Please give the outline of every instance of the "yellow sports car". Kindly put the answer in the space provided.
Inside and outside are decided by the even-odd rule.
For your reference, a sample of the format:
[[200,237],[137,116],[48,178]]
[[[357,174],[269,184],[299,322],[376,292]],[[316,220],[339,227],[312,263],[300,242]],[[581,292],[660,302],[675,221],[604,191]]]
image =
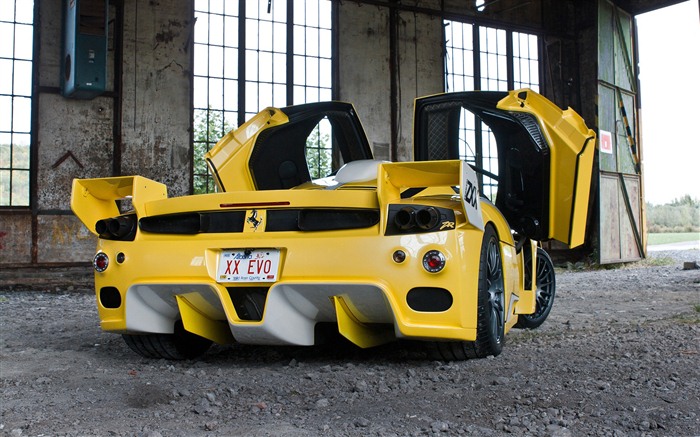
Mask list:
[[[550,259],[537,242],[556,238],[572,247],[583,243],[596,135],[572,109],[562,110],[530,89],[507,92],[461,92],[416,99],[414,121],[414,158],[412,162],[373,161],[367,137],[351,104],[330,102],[266,109],[222,139],[205,157],[218,187],[217,193],[168,198],[165,185],[137,176],[74,180],[71,207],[82,222],[99,238],[94,262],[97,303],[102,329],[121,334],[130,348],[146,358],[189,359],[204,354],[212,342],[282,345],[315,345],[330,328],[362,348],[398,339],[423,340],[441,359],[456,360],[500,354],[506,333],[513,327],[536,328],[549,316],[555,293],[554,270]],[[461,159],[473,121],[489,127],[498,155],[497,175]],[[479,187],[484,177],[497,182],[497,191],[486,197]]]

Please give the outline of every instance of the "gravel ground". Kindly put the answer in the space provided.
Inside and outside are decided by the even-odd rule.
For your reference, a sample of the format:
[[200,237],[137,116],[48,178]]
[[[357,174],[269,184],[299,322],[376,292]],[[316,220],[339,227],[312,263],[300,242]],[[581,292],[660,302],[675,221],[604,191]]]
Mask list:
[[423,343],[404,342],[362,351],[344,344],[314,348],[241,346],[215,347],[200,361],[174,362],[142,359],[130,351],[119,336],[100,332],[94,297],[79,278],[72,286],[63,281],[52,281],[45,291],[22,291],[23,278],[10,287],[6,271],[0,289],[0,435],[19,436],[59,435],[158,436],[224,435],[239,436],[422,436],[426,435],[521,436],[700,436],[700,270],[682,270],[683,261],[700,261],[700,250],[654,252],[649,260],[615,269],[558,272],[557,301],[548,321],[538,330],[510,332],[504,352],[496,358],[453,363],[437,362],[427,357]]

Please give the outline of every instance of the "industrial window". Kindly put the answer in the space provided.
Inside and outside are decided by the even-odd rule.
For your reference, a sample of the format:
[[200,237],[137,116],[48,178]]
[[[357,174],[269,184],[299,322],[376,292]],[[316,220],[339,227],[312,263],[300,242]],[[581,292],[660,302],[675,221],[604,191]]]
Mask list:
[[[332,100],[332,2],[328,0],[276,1],[272,2],[219,0],[195,0],[194,74],[194,164],[193,185],[195,194],[214,191],[214,183],[208,171],[203,156],[225,133],[239,125],[266,106],[282,107],[294,104]],[[330,144],[322,141],[328,137],[320,131],[314,137],[317,143],[310,145],[307,155],[318,170],[326,164],[319,165],[319,159],[330,159]]]
[[0,207],[28,207],[30,200],[30,158],[31,124],[32,68],[33,36],[33,1],[16,0],[0,8],[0,72]]
[[[455,21],[445,21],[445,88],[447,92],[480,90],[489,91],[503,91],[525,87],[539,91],[539,76],[538,37],[534,35]],[[489,128],[468,111],[463,110],[460,120],[460,158],[496,176],[498,175],[498,159],[495,139]],[[497,179],[484,174],[479,175],[482,193],[493,200],[497,190]]]
[[514,32],[512,33],[513,42],[513,64],[514,88],[530,88],[539,93],[539,58],[538,39],[536,35]]

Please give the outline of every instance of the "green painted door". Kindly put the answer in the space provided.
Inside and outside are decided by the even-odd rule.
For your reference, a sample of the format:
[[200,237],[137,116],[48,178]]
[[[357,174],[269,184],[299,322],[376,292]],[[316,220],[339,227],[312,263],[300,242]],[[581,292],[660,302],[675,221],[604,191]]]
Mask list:
[[639,166],[637,101],[638,97],[635,53],[634,18],[607,0],[599,0],[598,19],[598,82],[597,111],[599,179],[599,262],[603,264],[638,260],[644,257],[643,233],[641,224],[642,212],[641,172]]

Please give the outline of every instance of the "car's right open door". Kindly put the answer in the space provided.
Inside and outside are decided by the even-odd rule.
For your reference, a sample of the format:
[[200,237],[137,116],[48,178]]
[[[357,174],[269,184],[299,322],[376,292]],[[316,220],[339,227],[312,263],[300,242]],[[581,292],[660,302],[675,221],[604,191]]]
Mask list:
[[[496,92],[478,91],[441,94],[417,99],[415,104],[414,125],[414,160],[470,159],[466,151],[475,148],[465,146],[465,126],[486,125],[495,139],[497,156],[497,174],[484,169],[482,156],[471,156],[476,170],[497,181],[497,192],[492,199],[515,231],[526,237],[538,240],[556,239],[574,248],[584,242],[595,145],[595,133],[587,128],[582,118],[572,109],[562,110],[541,95],[528,88],[509,92]],[[468,116],[476,119],[465,122]],[[481,134],[475,136],[477,141],[481,139]]]

